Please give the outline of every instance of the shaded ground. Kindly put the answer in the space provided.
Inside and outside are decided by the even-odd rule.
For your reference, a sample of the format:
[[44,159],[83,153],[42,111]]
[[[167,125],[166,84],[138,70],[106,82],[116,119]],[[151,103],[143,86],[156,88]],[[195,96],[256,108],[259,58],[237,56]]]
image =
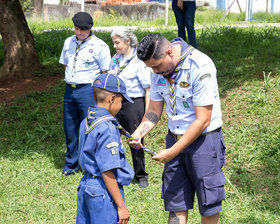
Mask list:
[[56,85],[57,81],[64,78],[64,74],[58,74],[58,75],[46,77],[20,78],[16,77],[5,80],[0,82],[0,103],[9,103],[13,100],[22,95],[26,94],[30,92],[39,91],[43,91],[47,90],[49,86]]

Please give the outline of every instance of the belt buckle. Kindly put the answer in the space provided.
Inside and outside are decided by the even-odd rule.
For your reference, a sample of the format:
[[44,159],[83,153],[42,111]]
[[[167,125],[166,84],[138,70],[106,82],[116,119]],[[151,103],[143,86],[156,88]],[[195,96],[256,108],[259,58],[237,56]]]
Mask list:
[[71,84],[72,89],[73,88],[76,88],[76,85],[75,84]]
[[181,135],[177,135],[171,132],[173,137],[174,137],[175,141],[179,141],[179,140],[182,136]]
[[178,141],[179,141],[182,136],[180,135],[175,135],[175,140]]

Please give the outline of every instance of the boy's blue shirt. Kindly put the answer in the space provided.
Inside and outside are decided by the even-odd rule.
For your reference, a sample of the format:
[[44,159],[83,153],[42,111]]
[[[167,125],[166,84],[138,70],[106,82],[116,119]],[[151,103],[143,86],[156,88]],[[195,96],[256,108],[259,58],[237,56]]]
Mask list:
[[[108,110],[104,108],[94,106],[90,106],[88,114],[88,117],[82,121],[80,125],[79,138],[79,146],[78,150],[79,158],[79,163],[82,169],[87,173],[93,176],[97,176],[102,178],[102,172],[110,170],[113,170],[115,176],[118,184],[123,185],[128,185],[132,180],[134,176],[134,172],[132,168],[128,162],[125,156],[125,149],[122,143],[119,130],[115,124],[110,120],[106,120],[102,122],[95,126],[91,125],[97,119],[101,117],[108,117],[112,116]],[[94,127],[89,129],[88,127]]]

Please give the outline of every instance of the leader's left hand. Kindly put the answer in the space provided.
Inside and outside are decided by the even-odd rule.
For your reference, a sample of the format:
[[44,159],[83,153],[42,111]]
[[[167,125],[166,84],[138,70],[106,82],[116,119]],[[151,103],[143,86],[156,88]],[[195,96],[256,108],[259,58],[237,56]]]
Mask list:
[[152,159],[159,162],[166,163],[173,159],[176,155],[173,155],[172,151],[170,149],[166,149],[164,150],[160,150],[156,155],[152,156]]

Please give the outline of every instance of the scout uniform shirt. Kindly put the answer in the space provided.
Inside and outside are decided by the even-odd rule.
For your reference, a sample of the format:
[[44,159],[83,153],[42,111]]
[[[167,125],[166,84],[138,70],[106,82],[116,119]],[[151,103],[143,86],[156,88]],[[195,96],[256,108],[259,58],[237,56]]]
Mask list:
[[80,126],[79,149],[79,163],[82,169],[87,173],[93,176],[97,176],[102,178],[102,172],[110,170],[113,170],[115,176],[118,184],[123,185],[128,185],[132,180],[134,176],[134,172],[127,160],[125,156],[125,149],[122,143],[119,130],[115,124],[110,120],[108,118],[114,119],[108,110],[104,108],[94,106],[89,108],[88,118],[83,120]]
[[214,64],[208,56],[197,50],[194,50],[185,60],[175,80],[175,98],[176,114],[172,116],[169,100],[169,87],[168,80],[164,76],[153,73],[151,79],[150,99],[154,101],[160,101],[164,100],[166,104],[166,109],[168,116],[168,128],[173,134],[183,135],[196,118],[194,106],[202,106],[213,105],[212,112],[211,121],[210,125],[202,132],[208,132],[219,128],[222,124],[220,103],[216,75],[216,69]]
[[152,70],[145,65],[142,61],[138,59],[136,55],[134,57],[134,55],[136,51],[136,47],[135,49],[134,47],[128,56],[124,56],[123,54],[115,54],[112,59],[110,65],[110,69],[109,73],[112,74],[116,75],[120,67],[124,65],[127,61],[128,60],[132,58],[127,65],[118,76],[125,83],[127,91],[127,95],[132,98],[143,97],[145,96],[145,89],[150,87],[150,76],[152,72]]
[[81,41],[76,40],[76,35],[73,35],[65,40],[59,62],[67,66],[65,72],[65,79],[66,83],[71,84],[85,84],[92,83],[95,78],[100,74],[100,72],[109,70],[109,66],[111,58],[110,51],[108,46],[105,42],[93,35],[87,38],[85,42],[81,44]]

